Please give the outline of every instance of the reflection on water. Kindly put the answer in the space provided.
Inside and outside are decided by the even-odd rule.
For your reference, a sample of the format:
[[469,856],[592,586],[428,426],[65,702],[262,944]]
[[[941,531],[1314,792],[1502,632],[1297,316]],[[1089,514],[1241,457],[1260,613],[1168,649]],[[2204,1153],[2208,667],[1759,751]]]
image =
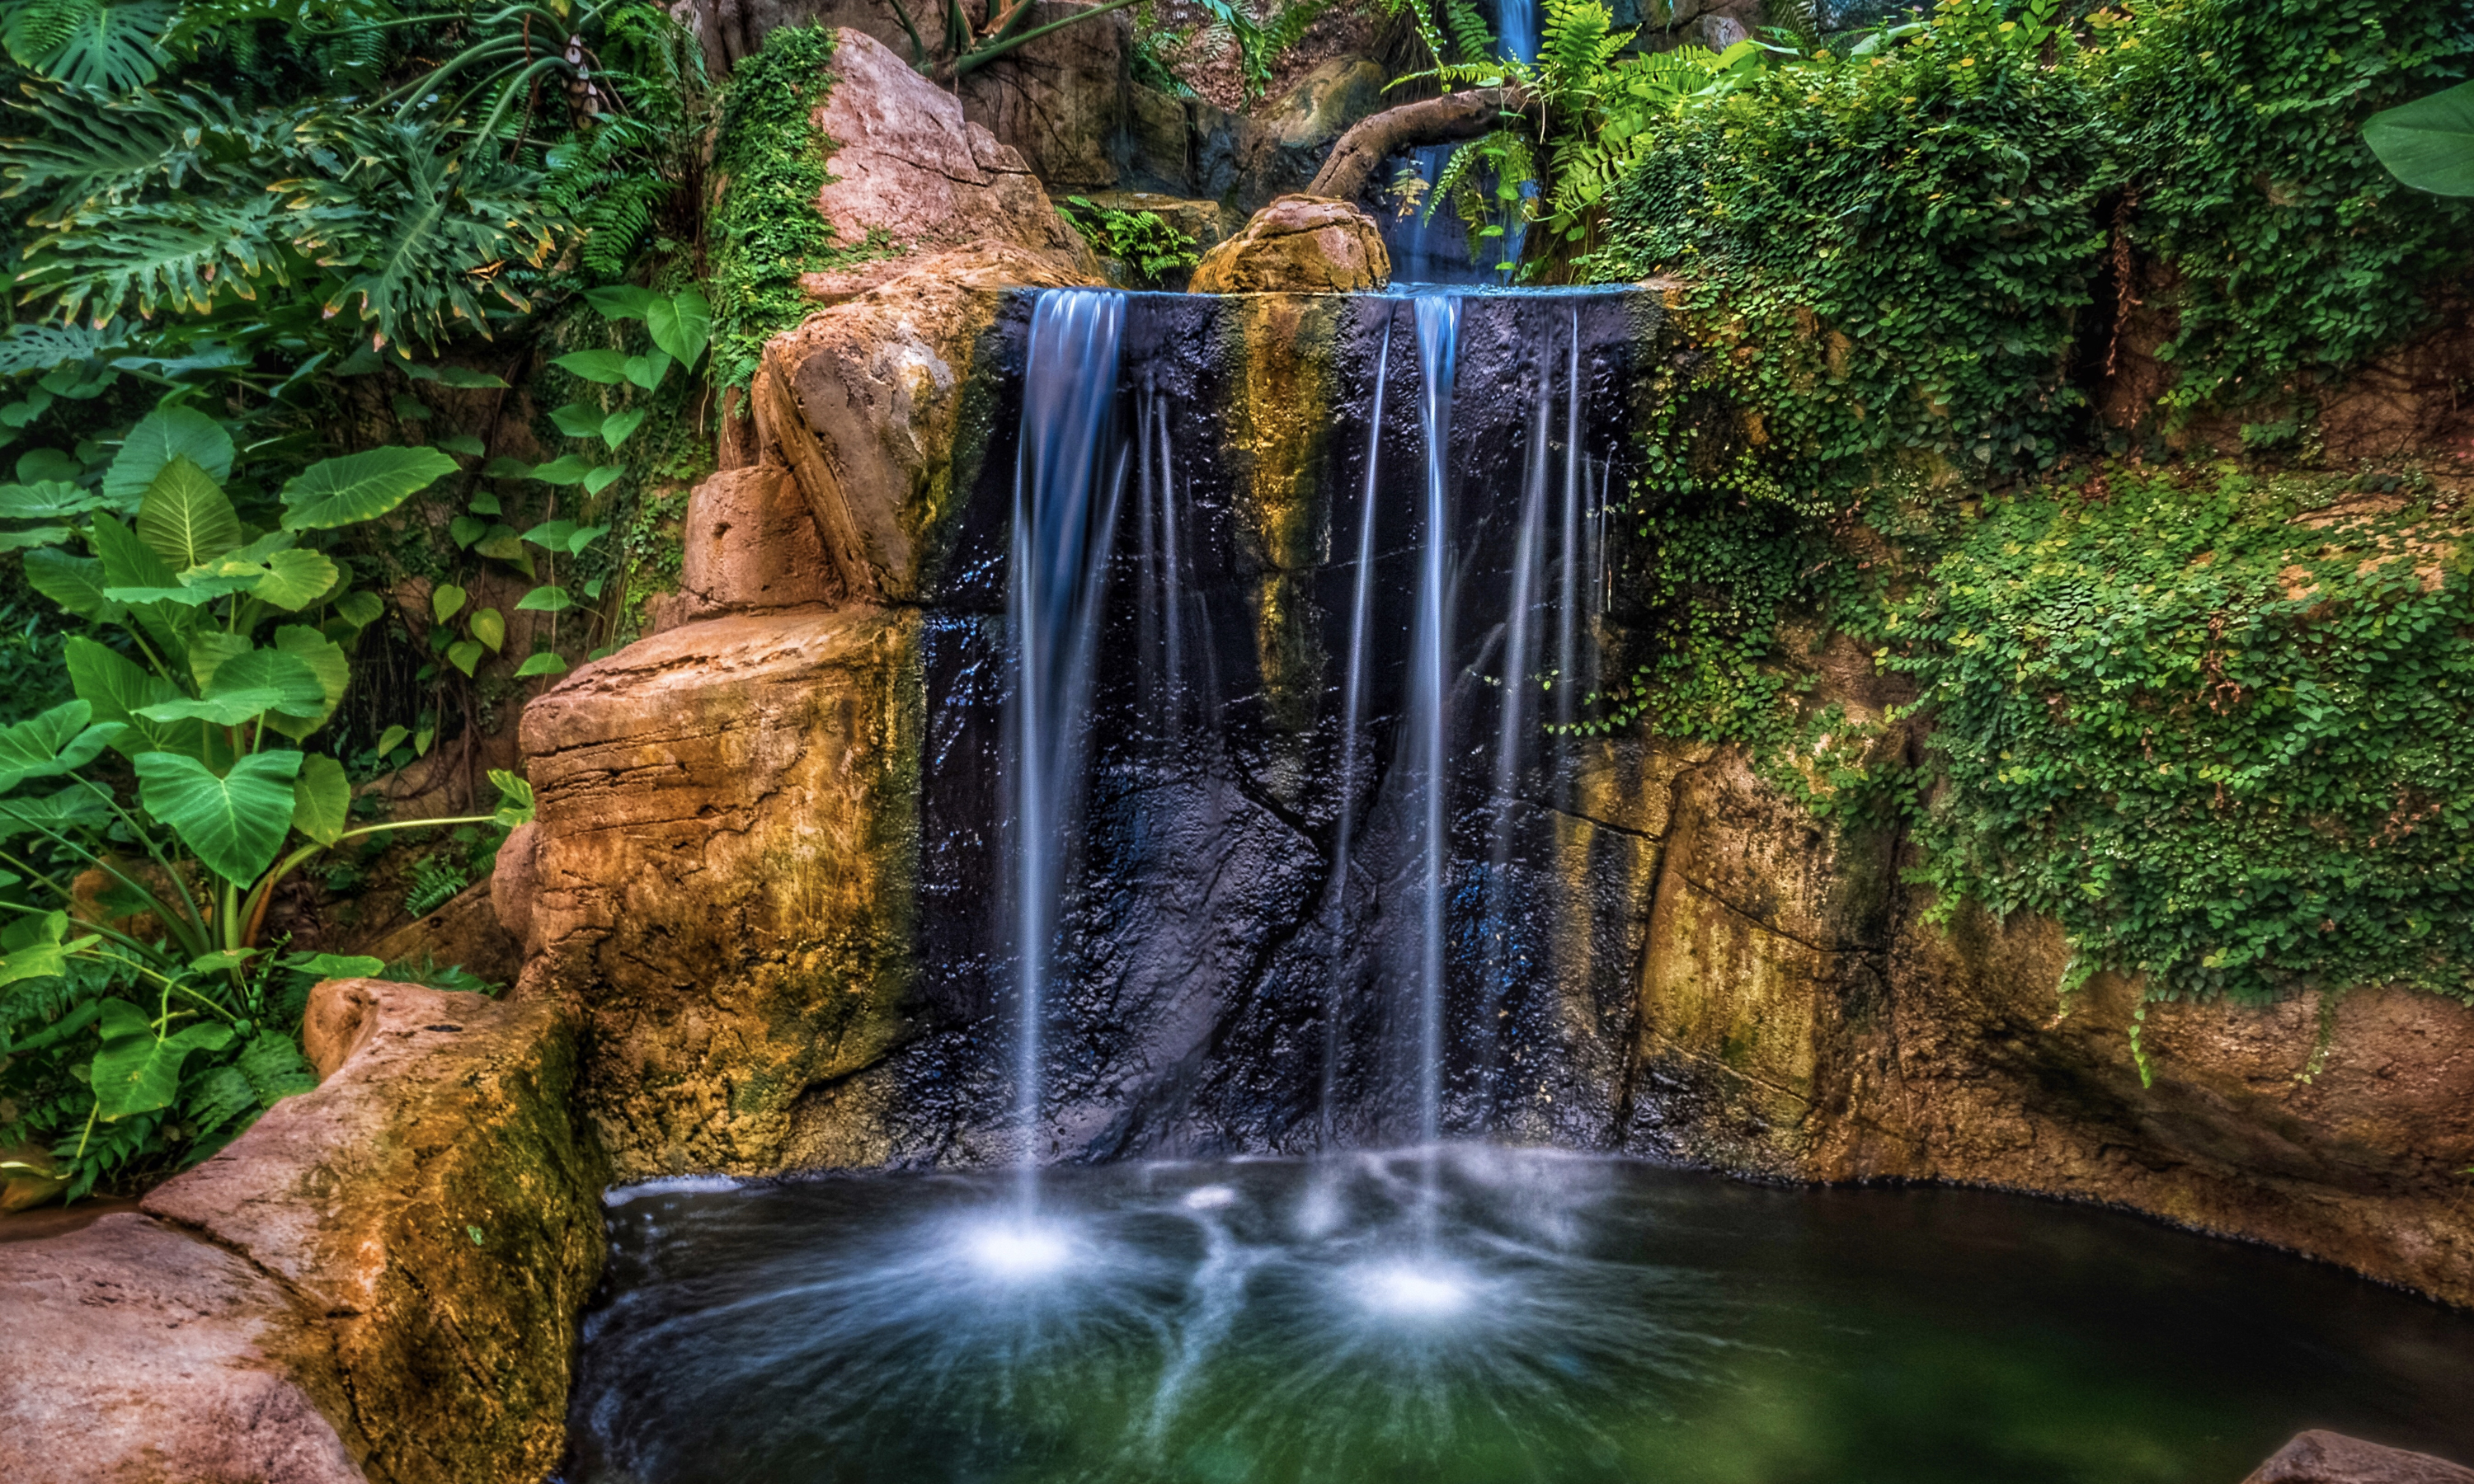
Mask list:
[[1462,1146],[1443,1153],[1437,1220],[1419,1219],[1424,1158],[1412,1152],[1301,1162],[1158,1163],[1055,1172],[1032,1220],[1004,1176],[866,1176],[762,1186],[622,1192],[612,1208],[612,1276],[586,1326],[568,1484],[874,1481],[1485,1484],[1616,1480],[1657,1484],[2127,1484],[2234,1481],[2299,1426],[2321,1425],[2474,1459],[2474,1322],[2290,1257],[2186,1235],[2109,1213],[1970,1191],[1783,1191],[1613,1160]]

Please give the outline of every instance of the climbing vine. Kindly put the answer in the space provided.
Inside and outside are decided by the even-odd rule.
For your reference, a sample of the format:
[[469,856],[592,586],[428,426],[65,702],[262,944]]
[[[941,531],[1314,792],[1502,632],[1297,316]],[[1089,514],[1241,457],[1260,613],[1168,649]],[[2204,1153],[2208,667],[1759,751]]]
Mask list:
[[2056,917],[2078,948],[2078,975],[2102,969],[2146,976],[2150,998],[2226,997],[2255,1002],[2365,983],[2405,983],[2474,1002],[2474,596],[2461,511],[2409,478],[2259,478],[2227,468],[2207,471],[2105,470],[1996,500],[1928,586],[1891,608],[1883,663],[1919,679],[1946,790],[1923,820],[1928,876],[1944,894]]

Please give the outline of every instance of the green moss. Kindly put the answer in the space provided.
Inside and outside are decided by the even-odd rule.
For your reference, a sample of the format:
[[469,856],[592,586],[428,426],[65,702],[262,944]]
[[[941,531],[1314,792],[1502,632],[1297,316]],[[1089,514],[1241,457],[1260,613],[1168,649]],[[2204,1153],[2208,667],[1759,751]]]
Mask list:
[[759,53],[739,63],[728,89],[715,157],[718,198],[708,221],[709,259],[706,288],[715,312],[714,369],[718,385],[744,388],[752,377],[766,339],[796,324],[813,306],[798,285],[800,276],[892,254],[893,247],[875,231],[861,243],[843,243],[814,204],[831,179],[826,163],[835,142],[814,127],[813,115],[830,92],[834,31],[822,26],[775,29]]

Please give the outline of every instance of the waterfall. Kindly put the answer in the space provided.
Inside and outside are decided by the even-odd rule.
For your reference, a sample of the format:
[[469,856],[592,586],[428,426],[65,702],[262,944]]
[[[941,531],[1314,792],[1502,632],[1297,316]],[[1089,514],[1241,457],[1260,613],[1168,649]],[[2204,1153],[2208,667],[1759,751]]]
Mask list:
[[[1391,336],[1387,333],[1380,339],[1370,419],[1350,608],[1338,808],[1331,872],[1325,890],[1325,914],[1337,936],[1352,862],[1369,654],[1369,631],[1374,587],[1376,516],[1383,412],[1386,398]],[[1333,1144],[1333,1100],[1341,1046],[1339,1039],[1344,1008],[1341,997],[1346,960],[1332,964],[1325,1009],[1325,1044],[1319,1110],[1321,1144],[1327,1149]]]
[[1567,735],[1577,717],[1576,703],[1580,692],[1577,647],[1577,618],[1588,600],[1583,591],[1582,532],[1583,497],[1587,487],[1585,458],[1582,441],[1584,388],[1581,379],[1580,319],[1577,307],[1572,311],[1566,377],[1565,456],[1561,515],[1556,670],[1552,683],[1559,735]]
[[1083,724],[1090,706],[1093,660],[1125,473],[1125,451],[1115,448],[1114,417],[1126,296],[1114,292],[1078,290],[1044,293],[1035,304],[1030,337],[1012,508],[1008,582],[1011,712],[1007,740],[1013,820],[1009,875],[1016,977],[1015,1112],[1026,1205],[1034,1199],[1042,1106],[1042,1013],[1054,967],[1063,886],[1071,862],[1066,844],[1079,807],[1084,769]]
[[1419,1143],[1430,1148],[1439,1140],[1445,1000],[1445,888],[1449,846],[1445,830],[1447,794],[1449,603],[1451,528],[1449,491],[1450,421],[1461,300],[1454,295],[1420,295],[1413,302],[1421,384],[1420,426],[1424,446],[1424,492],[1409,706],[1404,732],[1410,740],[1410,777],[1417,795],[1417,834],[1420,874],[1417,1040]]
[[1500,0],[1500,43],[1504,57],[1525,62],[1536,61],[1540,41],[1539,18],[1535,0]]
[[1491,1084],[1498,1051],[1497,1011],[1512,965],[1509,879],[1521,757],[1535,724],[1528,704],[1533,675],[1531,628],[1542,583],[1544,525],[1554,379],[1551,363],[1541,357],[1513,560],[1513,577],[1502,633],[1500,697],[1490,803],[1492,816],[1486,894],[1486,951],[1477,1014],[1477,1039],[1483,1049],[1479,1064],[1482,1079]]

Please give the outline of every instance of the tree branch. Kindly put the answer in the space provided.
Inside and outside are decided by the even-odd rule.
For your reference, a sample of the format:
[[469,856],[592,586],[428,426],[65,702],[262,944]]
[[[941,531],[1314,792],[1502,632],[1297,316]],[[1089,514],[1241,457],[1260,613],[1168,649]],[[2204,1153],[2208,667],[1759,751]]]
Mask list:
[[1526,89],[1515,85],[1473,90],[1403,105],[1365,118],[1342,135],[1304,194],[1346,201],[1355,201],[1386,157],[1414,147],[1473,139],[1520,121],[1516,117],[1531,101]]

